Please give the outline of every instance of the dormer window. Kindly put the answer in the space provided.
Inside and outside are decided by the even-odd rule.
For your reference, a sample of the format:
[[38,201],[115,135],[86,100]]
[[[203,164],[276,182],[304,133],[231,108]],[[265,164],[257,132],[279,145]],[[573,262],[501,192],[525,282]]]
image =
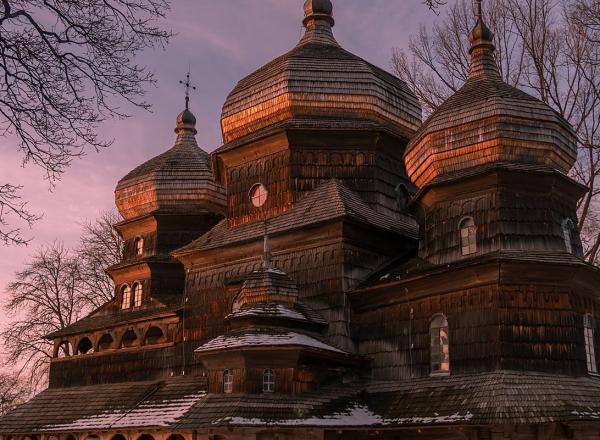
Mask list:
[[142,303],[142,287],[141,283],[137,282],[133,284],[133,288],[134,306],[135,308],[141,307]]
[[121,309],[125,310],[131,307],[131,289],[129,285],[126,284],[121,287]]
[[476,253],[477,251],[476,233],[477,229],[474,221],[472,217],[466,217],[459,223],[460,232],[461,254],[464,256]]
[[449,373],[450,369],[449,348],[449,335],[448,322],[445,316],[440,314],[435,316],[432,320],[430,326],[430,349],[431,371],[432,374],[445,373]]
[[233,374],[231,370],[228,369],[224,371],[223,376],[223,392],[227,394],[229,394],[233,392]]
[[143,253],[143,248],[144,242],[143,238],[138,236],[135,240],[135,255],[139,257],[141,257]]
[[585,314],[584,317],[584,337],[586,357],[587,367],[588,372],[594,374],[598,374],[598,369],[596,361],[594,333],[594,319],[591,314]]
[[569,219],[565,219],[562,224],[563,233],[565,248],[568,253],[573,253],[573,235],[574,227],[573,222]]
[[274,370],[270,369],[265,369],[263,372],[263,392],[267,393],[271,393],[275,392],[275,374]]
[[249,193],[249,197],[253,206],[257,208],[262,207],[265,203],[267,199],[268,195],[268,191],[265,185],[261,183],[256,183],[258,184],[253,185]]

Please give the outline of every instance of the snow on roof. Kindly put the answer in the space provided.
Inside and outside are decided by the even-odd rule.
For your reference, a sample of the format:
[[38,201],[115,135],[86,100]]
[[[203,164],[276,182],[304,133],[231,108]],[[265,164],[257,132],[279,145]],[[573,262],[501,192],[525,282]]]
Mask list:
[[294,332],[270,333],[249,332],[238,334],[222,335],[207,342],[195,350],[197,352],[202,352],[240,348],[245,347],[268,346],[301,346],[340,353],[347,353],[307,335]]
[[176,422],[188,412],[190,408],[207,395],[204,391],[200,393],[186,396],[176,399],[157,401],[145,401],[138,406],[133,408],[128,407],[126,408],[107,411],[85,418],[78,419],[64,424],[48,425],[42,428],[42,431],[86,430],[97,429],[122,428],[135,427],[167,427]]
[[435,414],[430,417],[408,417],[404,418],[388,419],[372,412],[366,405],[355,403],[341,412],[321,417],[313,417],[274,421],[264,420],[258,418],[228,417],[215,421],[215,424],[219,424],[226,423],[234,425],[259,426],[271,425],[284,426],[312,426],[345,427],[381,426],[392,425],[404,425],[427,424],[431,425],[440,424],[445,424],[469,421],[474,415],[468,411],[464,414],[440,415]]
[[302,313],[280,304],[270,303],[268,304],[258,304],[254,306],[243,308],[233,312],[226,317],[226,319],[248,317],[261,317],[265,316],[282,318],[286,318],[298,320],[307,321],[307,318]]

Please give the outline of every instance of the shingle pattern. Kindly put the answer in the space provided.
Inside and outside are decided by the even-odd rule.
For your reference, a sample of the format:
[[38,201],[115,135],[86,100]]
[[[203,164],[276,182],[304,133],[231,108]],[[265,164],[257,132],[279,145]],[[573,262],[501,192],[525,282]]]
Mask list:
[[225,142],[229,142],[283,120],[306,114],[343,117],[356,115],[380,122],[391,121],[398,131],[413,132],[420,126],[421,110],[417,99],[400,79],[341,48],[333,36],[330,23],[320,20],[307,27],[305,35],[294,49],[270,62],[240,81],[227,98],[223,106],[221,123]]
[[0,419],[0,432],[4,434],[95,429],[100,430],[141,427],[162,427],[168,429],[191,429],[220,426],[363,427],[424,426],[460,424],[524,424],[581,421],[596,421],[600,419],[600,379],[591,377],[573,377],[534,372],[498,371],[457,376],[420,378],[398,382],[386,382],[337,386],[325,386],[319,390],[298,395],[268,394],[242,395],[205,395],[206,380],[197,376],[173,378],[160,382],[128,383],[46,390]]
[[298,301],[291,307],[279,304],[265,302],[246,305],[228,315],[225,319],[267,318],[288,319],[305,322],[310,322],[323,325],[327,324],[323,317],[300,301]]
[[63,336],[73,335],[85,332],[103,329],[109,329],[120,324],[124,324],[139,320],[150,319],[165,314],[173,313],[182,308],[180,298],[169,297],[163,296],[170,300],[168,306],[155,306],[137,310],[129,309],[125,310],[117,309],[108,314],[97,314],[93,313],[65,328],[47,335],[47,338],[53,339]]
[[[380,229],[415,238],[418,233],[418,226],[412,217],[405,216],[399,219],[393,219],[375,211],[359,196],[337,180],[329,180],[307,194],[301,199],[288,211],[269,220],[269,235],[285,231],[336,219],[344,218],[371,225]],[[264,222],[253,222],[230,228],[224,219],[207,233],[190,244],[174,252],[177,255],[201,249],[210,249],[255,239],[264,235]]]

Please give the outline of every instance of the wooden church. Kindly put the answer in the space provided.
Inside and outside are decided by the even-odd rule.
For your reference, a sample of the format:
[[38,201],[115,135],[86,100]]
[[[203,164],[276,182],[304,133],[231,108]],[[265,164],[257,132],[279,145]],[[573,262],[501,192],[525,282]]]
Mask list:
[[210,155],[197,146],[194,114],[187,108],[177,117],[175,146],[131,171],[116,185],[116,204],[124,220],[114,226],[126,241],[122,262],[108,270],[116,285],[114,299],[70,327],[47,336],[55,343],[48,389],[0,419],[1,440],[434,440],[600,440],[600,327],[600,271],[583,261],[575,207],[584,189],[567,175],[576,160],[576,138],[570,125],[546,104],[503,82],[495,63],[493,37],[480,14],[470,37],[471,70],[465,85],[422,124],[419,102],[402,81],[342,48],[333,36],[333,8],[330,0],[305,0],[304,35],[295,47],[240,81],[226,99],[221,119],[224,144]]

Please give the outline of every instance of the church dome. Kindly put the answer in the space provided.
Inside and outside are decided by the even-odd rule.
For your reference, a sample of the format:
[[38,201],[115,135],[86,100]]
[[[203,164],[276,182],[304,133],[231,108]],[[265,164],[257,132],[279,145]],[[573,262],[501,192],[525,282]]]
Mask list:
[[209,154],[198,146],[195,137],[196,118],[187,108],[177,116],[176,132],[177,136],[175,144],[172,148],[137,167],[120,180],[115,191],[116,204],[121,215],[127,220],[158,211],[169,213],[196,213],[205,211],[224,212],[226,201],[223,188],[214,182]]
[[422,187],[442,176],[447,179],[464,170],[500,162],[552,168],[566,174],[574,164],[576,157],[576,139],[571,126],[564,118],[545,103],[502,81],[494,56],[493,35],[479,14],[476,26],[469,36],[471,44],[471,64],[468,78],[463,87],[440,106],[427,120],[408,145],[405,155],[407,174],[418,187]]
[[374,122],[408,138],[417,130],[421,122],[421,108],[415,96],[399,78],[373,65],[340,47],[333,35],[333,8],[330,0],[307,0],[304,5],[304,18],[305,34],[295,48],[259,69],[240,81],[227,98],[222,111],[221,123],[224,141],[228,143],[254,132],[281,122],[293,120],[300,121],[307,118],[354,119]]

